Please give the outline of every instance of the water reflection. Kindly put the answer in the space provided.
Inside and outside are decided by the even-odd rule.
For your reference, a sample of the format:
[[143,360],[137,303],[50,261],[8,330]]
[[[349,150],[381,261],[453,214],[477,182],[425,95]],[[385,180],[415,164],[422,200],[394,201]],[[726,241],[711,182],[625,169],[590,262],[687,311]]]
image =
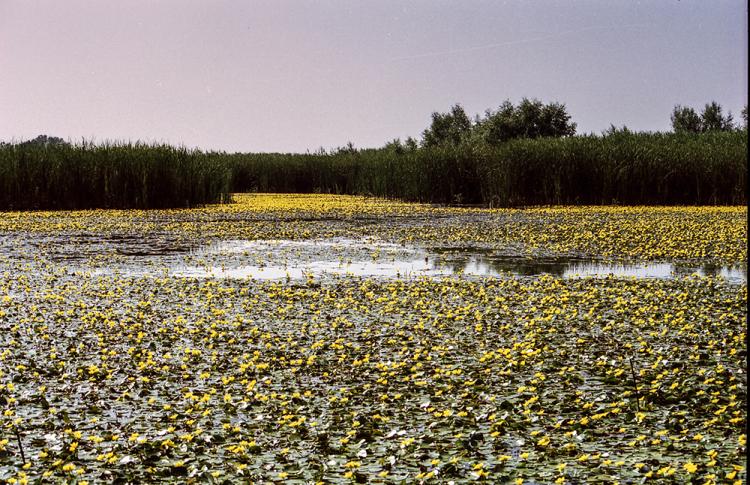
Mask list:
[[699,266],[657,262],[628,263],[604,262],[592,259],[578,258],[537,258],[497,257],[478,255],[469,255],[457,260],[453,268],[463,265],[463,273],[481,275],[498,275],[510,273],[516,275],[531,276],[545,274],[568,278],[573,277],[602,276],[612,275],[622,277],[649,278],[670,278],[681,277],[697,274],[701,276],[722,277],[733,283],[745,283],[747,278],[747,266],[730,267],[708,264]]
[[[453,250],[377,243],[372,241],[333,240],[329,241],[238,241],[222,243],[200,250],[198,255],[222,264],[180,265],[171,269],[170,274],[179,277],[251,278],[265,280],[358,276],[394,278],[431,277],[455,275],[506,277],[548,274],[565,278],[606,276],[667,279],[697,274],[703,276],[721,276],[730,283],[745,284],[747,279],[747,266],[729,267],[708,264],[700,266],[678,265],[663,262],[615,263],[577,257],[560,258],[542,257],[534,258],[495,253],[492,249],[464,248]],[[257,264],[246,264],[252,260]]]

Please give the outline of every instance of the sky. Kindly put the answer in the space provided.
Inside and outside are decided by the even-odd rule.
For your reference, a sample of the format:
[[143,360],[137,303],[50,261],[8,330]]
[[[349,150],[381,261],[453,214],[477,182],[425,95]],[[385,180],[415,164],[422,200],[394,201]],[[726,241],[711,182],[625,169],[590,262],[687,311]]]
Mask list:
[[498,107],[506,99],[516,103],[524,97],[565,103],[580,133],[599,133],[613,124],[641,131],[669,130],[671,112],[676,103],[699,108],[714,99],[736,115],[748,101],[748,3],[735,0],[513,0],[409,1],[371,0],[266,1],[230,0],[0,0],[0,141],[22,140],[45,134],[72,140],[141,140],[232,152],[297,152],[342,146],[351,141],[355,147],[377,147],[394,138],[420,137],[434,111],[447,111],[457,102],[471,115]]

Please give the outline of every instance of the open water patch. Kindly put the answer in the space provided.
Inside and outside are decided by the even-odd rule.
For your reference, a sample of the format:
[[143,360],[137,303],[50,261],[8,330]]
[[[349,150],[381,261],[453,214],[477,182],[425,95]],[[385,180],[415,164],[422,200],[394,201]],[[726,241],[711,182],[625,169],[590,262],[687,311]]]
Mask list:
[[371,240],[333,239],[334,240],[225,241],[208,245],[193,252],[187,263],[174,265],[166,269],[168,274],[175,277],[226,278],[269,280],[345,277],[411,278],[461,275],[481,277],[537,276],[546,274],[564,278],[615,276],[620,278],[669,279],[692,275],[720,277],[733,284],[747,284],[747,265],[730,267],[711,264],[695,265],[666,262],[615,262],[577,256],[572,257],[540,257],[508,253],[503,249],[465,247],[455,250],[388,243]]

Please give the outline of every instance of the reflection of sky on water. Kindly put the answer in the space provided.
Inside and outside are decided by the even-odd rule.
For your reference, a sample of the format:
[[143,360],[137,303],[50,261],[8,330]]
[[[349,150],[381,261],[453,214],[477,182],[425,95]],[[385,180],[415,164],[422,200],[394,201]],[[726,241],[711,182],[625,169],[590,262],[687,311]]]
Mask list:
[[[250,278],[264,280],[318,278],[328,276],[347,276],[401,278],[446,276],[459,274],[477,276],[530,276],[548,274],[566,278],[607,276],[645,278],[672,278],[697,274],[703,276],[721,276],[731,283],[746,284],[747,274],[746,266],[731,268],[717,265],[685,266],[668,263],[611,263],[582,258],[533,258],[514,256],[497,256],[486,250],[463,249],[454,251],[442,249],[428,249],[369,241],[365,242],[350,240],[322,241],[228,241],[200,249],[196,253],[212,256],[212,262],[222,261],[222,257],[241,256],[234,264],[178,265],[169,269],[168,273],[176,277],[201,277]],[[245,264],[263,254],[268,264]]]
[[720,276],[734,283],[742,283],[746,281],[747,274],[746,267],[737,267],[733,268],[713,265],[693,266],[683,266],[670,263],[653,263],[647,262],[630,264],[611,262],[602,262],[594,260],[583,260],[579,258],[559,259],[532,259],[480,257],[474,256],[467,258],[463,273],[482,275],[498,275],[504,272],[519,275],[530,275],[548,274],[564,277],[604,276],[611,275],[622,277],[649,278],[669,278],[680,277],[696,274],[703,276]]
[[327,275],[374,277],[382,277],[407,278],[413,276],[439,276],[451,273],[432,268],[423,261],[408,261],[381,262],[365,261],[353,261],[349,263],[342,263],[331,261],[318,261],[287,266],[262,266],[246,265],[232,268],[208,267],[185,267],[177,270],[171,274],[180,277],[210,277],[249,278],[267,280],[288,278],[293,279],[307,278],[309,276],[316,278]]

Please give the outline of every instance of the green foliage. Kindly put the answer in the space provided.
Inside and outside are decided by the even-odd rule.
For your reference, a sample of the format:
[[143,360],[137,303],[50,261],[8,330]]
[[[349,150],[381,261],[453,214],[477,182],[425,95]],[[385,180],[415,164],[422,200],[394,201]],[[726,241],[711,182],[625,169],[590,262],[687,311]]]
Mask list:
[[479,177],[482,182],[482,201],[500,205],[565,204],[736,204],[746,202],[747,156],[747,138],[740,133],[674,134],[634,134],[623,130],[604,137],[580,136],[560,139],[514,140],[486,154],[478,167]]
[[569,136],[575,135],[576,125],[570,121],[571,117],[568,113],[564,104],[552,103],[545,105],[539,100],[531,100],[524,98],[516,108],[510,101],[506,101],[494,112],[487,110],[484,118],[478,120],[475,129],[480,140],[490,145],[495,146],[512,139],[521,138],[556,137]]
[[22,144],[27,145],[41,145],[45,146],[50,145],[69,145],[69,143],[59,137],[50,136],[44,135],[40,135],[35,138],[22,143]]
[[714,101],[710,103],[706,104],[701,115],[702,129],[704,132],[713,131],[729,131],[734,128],[732,115],[729,112],[726,116],[722,112],[722,107]]
[[433,147],[447,144],[457,146],[470,135],[472,128],[472,123],[462,107],[458,103],[451,108],[450,113],[443,113],[433,112],[431,125],[423,133],[423,146],[428,147]]
[[[671,116],[672,127],[675,133],[685,132],[692,133],[702,133],[714,131],[731,131],[735,129],[731,112],[724,115],[722,106],[713,100],[711,103],[707,103],[700,115],[692,107],[675,106]],[[743,111],[743,117],[746,118],[746,111]]]
[[703,134],[647,134],[615,129],[604,136],[581,136],[561,138],[515,139],[496,146],[465,143],[457,147],[448,145],[406,150],[393,143],[380,150],[364,150],[330,155],[256,154],[232,156],[234,191],[364,194],[434,203],[461,203],[507,206],[542,204],[737,204],[746,202],[747,158],[747,137],[741,132],[715,132]]
[[693,108],[676,105],[671,116],[671,121],[674,132],[679,133],[700,133],[702,130],[702,123],[701,118]]
[[86,143],[75,145],[54,142],[55,138],[28,143],[0,145],[0,209],[145,208],[186,207],[228,200],[230,172],[220,153],[206,153],[163,145],[129,144],[106,144],[96,145]]
[[[230,192],[267,192],[361,194],[423,202],[511,206],[559,204],[745,204],[747,200],[747,132],[714,128],[698,134],[687,129],[674,133],[636,133],[613,126],[601,136],[556,136],[574,129],[561,105],[524,100],[517,108],[508,102],[476,124],[472,136],[467,135],[468,118],[458,105],[449,114],[435,115],[421,148],[412,138],[403,143],[396,139],[380,149],[357,149],[351,144],[327,153],[324,149],[312,154],[242,154],[208,153],[161,145],[34,143],[0,145],[0,209],[149,208],[192,206],[228,200]],[[719,106],[708,105],[700,125],[726,127],[732,118],[722,114]],[[474,136],[482,130],[497,138],[490,142]]]

